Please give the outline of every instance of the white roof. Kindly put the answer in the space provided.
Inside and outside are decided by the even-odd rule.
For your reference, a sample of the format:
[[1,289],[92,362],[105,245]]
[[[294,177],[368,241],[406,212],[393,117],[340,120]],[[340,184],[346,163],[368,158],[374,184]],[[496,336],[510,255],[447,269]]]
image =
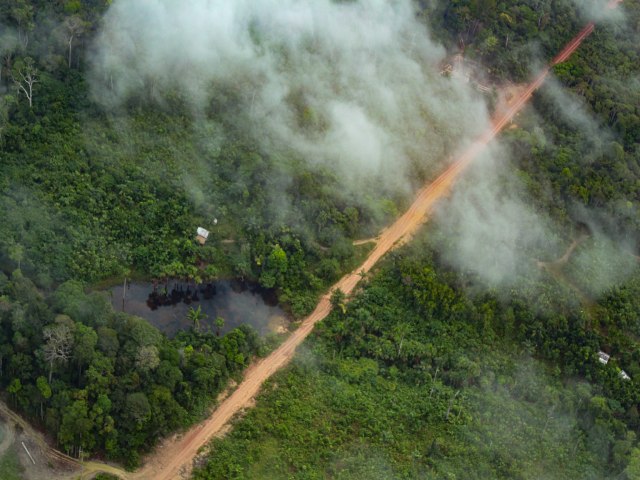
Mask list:
[[604,352],[603,351],[599,351],[598,353],[599,361],[602,363],[607,364],[610,358],[610,356]]
[[621,370],[620,373],[620,377],[625,380],[630,380],[630,376],[623,370]]
[[208,236],[210,232],[207,230],[201,227],[198,227],[197,230],[197,235],[204,237],[205,239],[209,237]]

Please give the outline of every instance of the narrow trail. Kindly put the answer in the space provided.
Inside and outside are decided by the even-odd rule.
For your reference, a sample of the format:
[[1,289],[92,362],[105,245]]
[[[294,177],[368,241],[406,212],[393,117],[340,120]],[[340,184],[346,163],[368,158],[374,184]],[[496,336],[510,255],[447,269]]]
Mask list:
[[[265,381],[291,360],[297,348],[311,332],[316,324],[327,316],[331,309],[328,293],[321,298],[316,308],[278,349],[248,369],[242,382],[235,391],[220,404],[207,421],[193,428],[174,443],[148,459],[144,468],[132,476],[137,479],[168,480],[178,478],[190,472],[192,460],[203,447],[231,420],[233,416],[247,407]],[[595,27],[593,23],[589,23],[564,48],[538,75],[516,99],[511,107],[492,121],[491,127],[475,141],[434,181],[421,189],[409,209],[379,236],[375,246],[363,264],[337,282],[329,291],[339,289],[347,295],[351,294],[361,278],[361,274],[369,272],[379,259],[396,245],[409,239],[422,224],[438,200],[447,194],[454,182],[488,144],[513,118],[525,105],[535,90],[541,86],[553,66],[566,60],[593,31]],[[620,0],[609,3],[609,7],[614,8]]]
[[5,452],[11,447],[14,442],[15,438],[15,431],[13,426],[10,421],[3,422],[2,416],[0,414],[0,428],[2,431],[0,434],[1,441],[0,442],[0,459],[4,456]]
[[568,262],[577,247],[590,237],[588,234],[582,234],[575,239],[568,247],[562,256],[553,261],[545,262],[538,260],[535,261],[538,268],[545,271],[555,279],[558,283],[563,284],[572,290],[580,301],[582,305],[589,309],[595,307],[595,302],[590,298],[572,281],[568,278],[564,271],[564,267]]
[[359,246],[364,245],[370,243],[374,243],[378,241],[378,237],[374,237],[365,239],[358,240],[354,240],[352,243],[353,246]]
[[582,234],[575,239],[567,248],[563,255],[554,261],[544,262],[536,259],[536,264],[541,268],[552,269],[556,269],[561,268],[568,263],[569,260],[575,249],[587,239],[589,238],[589,234]]

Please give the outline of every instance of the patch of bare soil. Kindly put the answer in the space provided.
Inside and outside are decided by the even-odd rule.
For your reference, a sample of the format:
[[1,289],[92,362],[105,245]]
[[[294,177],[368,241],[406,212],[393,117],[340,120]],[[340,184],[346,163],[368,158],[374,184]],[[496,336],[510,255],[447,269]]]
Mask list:
[[35,431],[25,422],[4,404],[0,403],[0,420],[3,433],[0,445],[0,458],[6,453],[16,455],[23,469],[23,479],[28,480],[40,480],[44,479],[55,480],[66,478],[73,472],[77,470],[75,466],[61,459],[52,458],[49,452],[49,447],[39,433]]

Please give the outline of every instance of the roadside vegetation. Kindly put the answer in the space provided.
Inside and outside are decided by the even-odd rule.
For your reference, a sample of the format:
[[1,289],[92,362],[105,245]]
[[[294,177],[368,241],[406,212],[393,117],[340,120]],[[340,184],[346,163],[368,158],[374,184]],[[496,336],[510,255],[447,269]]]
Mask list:
[[132,467],[138,464],[140,453],[149,451],[158,438],[185,427],[206,416],[215,398],[225,387],[229,378],[237,377],[263,346],[254,329],[243,326],[220,337],[211,332],[203,334],[195,329],[179,334],[170,341],[144,319],[113,311],[106,297],[97,293],[85,294],[80,283],[65,282],[50,296],[45,298],[28,278],[16,270],[10,279],[0,274],[0,335],[1,383],[9,405],[49,432],[60,450],[76,457],[82,452],[101,452]]
[[[568,285],[551,276],[528,279],[506,292],[477,285],[474,273],[455,271],[437,254],[437,226],[421,234],[421,241],[394,254],[345,308],[335,308],[290,367],[269,381],[255,408],[236,422],[230,435],[212,442],[209,462],[194,474],[198,479],[247,478],[449,478],[640,479],[637,436],[640,393],[638,386],[638,270],[632,252],[637,252],[639,153],[640,127],[637,34],[630,33],[640,18],[640,3],[624,2],[627,30],[602,25],[569,60],[553,71],[574,102],[573,120],[546,89],[535,95],[531,108],[503,136],[518,174],[540,210],[565,229],[567,245],[587,222],[599,229],[571,257],[563,273],[582,290],[582,298]],[[441,3],[424,17],[455,49],[463,39],[466,57],[490,66],[489,81],[522,81],[529,77],[533,65],[551,57],[583,24],[569,4],[524,1],[505,3],[460,0]],[[603,232],[629,250],[629,255],[608,256]],[[627,279],[604,290],[599,280],[613,272]],[[595,358],[601,348],[613,355],[606,367]],[[630,373],[632,380],[621,379],[621,368]]]
[[437,264],[424,233],[418,242],[392,255],[343,311],[337,305],[330,317],[322,323],[291,366],[268,382],[254,409],[244,415],[225,438],[213,441],[209,463],[194,475],[199,479],[303,478],[392,479],[439,478],[483,479],[492,478],[620,478],[636,445],[638,386],[619,377],[617,360],[603,367],[595,356],[604,338],[590,329],[588,319],[575,308],[570,290],[548,289],[534,300],[537,308],[516,294],[506,303],[489,293],[473,297],[463,294],[459,276]]
[[[135,467],[158,440],[203,419],[231,379],[239,379],[245,367],[269,348],[250,328],[242,327],[222,337],[195,328],[168,339],[144,320],[113,311],[99,287],[124,277],[155,279],[174,277],[203,282],[226,277],[249,278],[277,291],[279,299],[296,319],[310,312],[325,289],[353,267],[371,245],[354,247],[353,240],[372,237],[404,208],[410,192],[346,192],[335,170],[306,162],[292,151],[266,152],[244,131],[242,123],[225,122],[216,112],[234,108],[234,90],[216,92],[203,118],[195,119],[180,93],[164,91],[159,105],[153,85],[144,85],[117,110],[106,111],[91,99],[88,74],[91,44],[110,1],[7,0],[0,3],[0,391],[5,402],[47,433],[61,452],[96,455]],[[640,479],[640,412],[640,278],[637,267],[640,189],[640,57],[636,31],[640,21],[639,0],[625,0],[626,26],[601,25],[572,58],[553,69],[559,84],[580,107],[581,125],[564,116],[552,91],[542,91],[503,137],[516,172],[538,209],[550,217],[569,244],[579,223],[597,224],[563,269],[591,304],[587,309],[568,286],[551,277],[534,278],[506,292],[485,287],[470,272],[453,268],[439,253],[436,228],[419,235],[418,243],[393,253],[348,304],[336,300],[334,311],[306,343],[293,363],[268,382],[254,409],[247,412],[225,439],[213,441],[211,456],[194,476],[201,479],[260,478],[459,478],[601,478]],[[424,21],[453,52],[464,42],[465,57],[488,67],[487,82],[524,81],[537,61],[546,61],[585,23],[570,2],[458,0],[419,7]],[[596,282],[598,273],[623,271],[623,265],[611,261],[599,232],[628,246],[627,278],[621,283]],[[0,471],[18,477],[16,459],[7,454],[0,460]],[[193,240],[198,225],[212,231],[205,247]],[[606,367],[596,360],[600,348],[613,355]],[[632,380],[620,378],[622,367]]]
[[0,471],[2,475],[3,480],[20,480],[25,477],[23,477],[23,469],[18,459],[18,456],[12,449],[16,447],[12,445],[10,449],[0,456]]
[[[113,312],[105,294],[94,290],[124,278],[182,278],[198,282],[227,277],[249,278],[277,291],[280,301],[297,318],[309,312],[327,286],[355,264],[370,246],[353,247],[352,238],[368,236],[392,215],[393,209],[370,208],[340,194],[333,171],[305,169],[294,155],[273,158],[256,148],[236,126],[216,124],[213,115],[207,131],[191,117],[180,97],[164,108],[154,105],[144,91],[120,112],[106,113],[90,100],[87,76],[89,46],[109,2],[56,2],[13,0],[0,4],[0,278],[0,385],[7,403],[49,433],[60,450],[71,455],[101,453],[133,468],[158,439],[204,417],[230,378],[238,376],[255,355],[268,348],[248,326],[219,337],[193,329],[169,340],[144,320]],[[212,230],[206,246],[199,246],[194,239],[197,225]],[[202,175],[202,159],[207,158],[207,176]],[[203,183],[196,190],[192,185],[194,175]],[[267,195],[279,190],[281,199]]]

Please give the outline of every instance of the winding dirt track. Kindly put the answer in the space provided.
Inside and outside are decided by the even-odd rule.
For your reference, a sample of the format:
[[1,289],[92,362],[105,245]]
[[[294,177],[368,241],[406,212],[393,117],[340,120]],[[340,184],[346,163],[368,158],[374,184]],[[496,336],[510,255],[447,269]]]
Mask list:
[[[181,473],[190,471],[190,463],[200,449],[230,421],[235,414],[248,407],[264,382],[289,362],[298,347],[314,328],[315,324],[329,314],[331,307],[328,294],[323,296],[315,309],[280,347],[248,370],[243,381],[231,395],[221,403],[206,422],[190,430],[181,438],[148,460],[145,467],[133,476],[137,479],[148,479],[167,480],[179,478]],[[415,201],[406,212],[380,235],[374,249],[362,265],[335,284],[330,290],[339,289],[347,295],[351,294],[363,274],[369,271],[381,257],[399,243],[408,240],[424,221],[438,200],[448,193],[453,183],[487,145],[513,118],[523,107],[534,92],[542,85],[551,67],[567,59],[594,29],[594,23],[589,23],[552,61],[525,89],[506,112],[493,120],[491,126],[479,139],[474,142],[434,181],[420,190]],[[609,5],[612,9],[620,2],[615,0]]]

